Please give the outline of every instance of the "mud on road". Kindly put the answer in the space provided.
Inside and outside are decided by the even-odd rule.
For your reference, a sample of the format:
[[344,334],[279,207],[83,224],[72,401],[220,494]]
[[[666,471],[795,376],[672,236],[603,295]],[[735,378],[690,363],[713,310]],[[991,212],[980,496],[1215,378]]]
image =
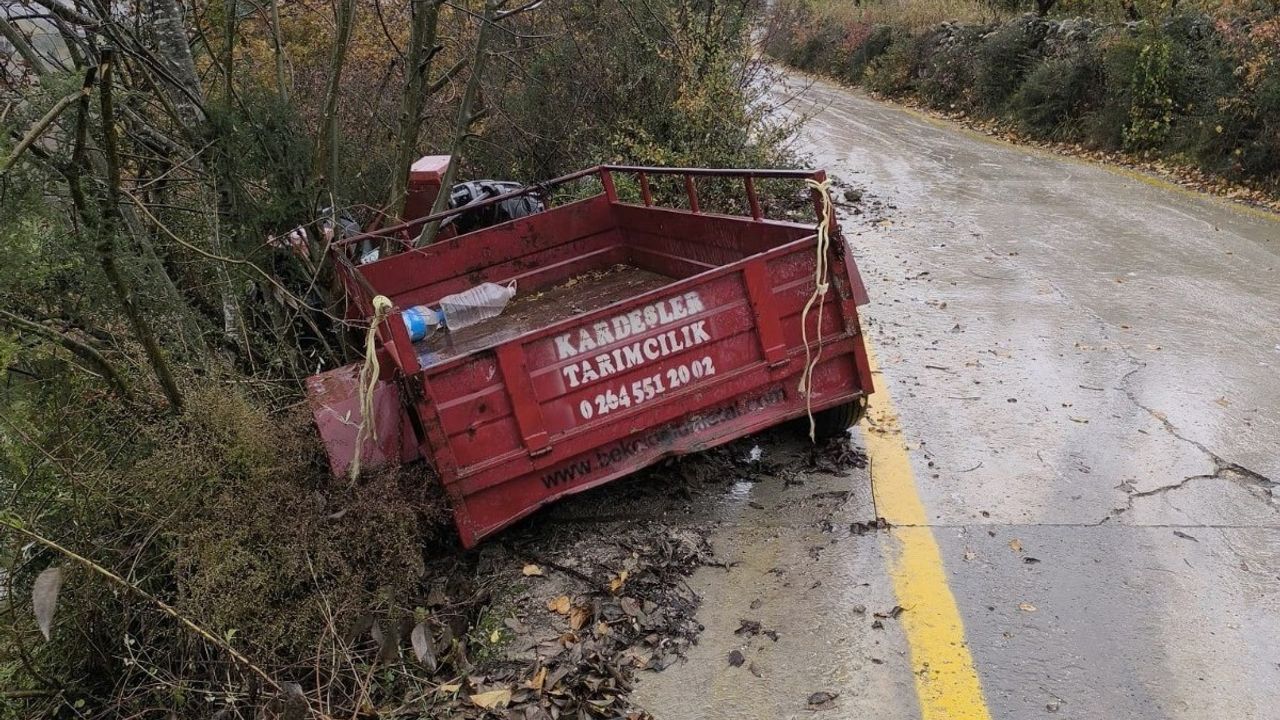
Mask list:
[[[451,626],[432,633],[433,652],[439,654],[441,688],[428,702],[436,712],[464,718],[494,712],[513,718],[648,717],[631,695],[638,674],[650,671],[684,672],[704,629],[703,591],[688,579],[698,568],[708,571],[716,581],[744,576],[743,568],[759,563],[709,541],[742,512],[798,514],[813,537],[803,552],[813,560],[869,528],[855,521],[869,496],[852,491],[849,474],[865,466],[865,456],[848,437],[813,445],[796,422],[709,451],[673,459],[603,488],[562,501],[471,552],[452,557],[432,567],[435,622]],[[772,612],[756,603],[735,628],[743,650],[719,660],[760,677],[768,661],[747,650],[750,645],[783,645],[793,641],[752,617]],[[782,563],[769,569],[785,587],[798,581]],[[458,637],[466,657],[461,659],[452,639]]]

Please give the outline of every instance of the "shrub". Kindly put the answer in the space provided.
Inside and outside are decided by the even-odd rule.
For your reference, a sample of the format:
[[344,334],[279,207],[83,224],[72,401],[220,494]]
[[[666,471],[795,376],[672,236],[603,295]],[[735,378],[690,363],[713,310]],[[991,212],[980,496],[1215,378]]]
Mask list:
[[906,94],[915,91],[919,69],[924,61],[931,42],[929,35],[910,36],[892,44],[888,50],[874,60],[867,69],[865,80],[867,87],[875,92],[890,96]]
[[1105,94],[1105,78],[1099,58],[1092,48],[1086,46],[1067,55],[1047,59],[1036,65],[1009,101],[1009,112],[1023,131],[1035,136],[1059,140],[1076,140],[1080,138],[1087,119],[1101,104],[1098,99]]
[[1032,16],[1025,16],[991,33],[986,37],[978,54],[974,88],[976,108],[996,114],[1021,84],[1027,73],[1039,57],[1039,50],[1045,38],[1048,26],[1043,19]]
[[938,33],[934,42],[935,49],[925,57],[917,86],[921,98],[931,106],[943,109],[952,109],[957,107],[970,108],[973,102],[972,91],[975,80],[976,66],[983,38],[990,29],[984,26],[944,26]]
[[1174,104],[1172,92],[1170,60],[1172,55],[1169,40],[1159,36],[1151,36],[1141,47],[1133,71],[1128,119],[1123,132],[1125,150],[1145,150],[1162,145],[1168,137],[1173,120]]
[[[72,455],[51,465],[84,464],[84,470],[65,475],[44,465],[42,456],[25,458],[0,444],[0,472],[24,469],[30,481],[6,494],[7,510],[31,519],[33,529],[52,536],[162,599],[266,666],[280,672],[317,652],[318,643],[337,627],[344,630],[358,612],[395,620],[422,596],[424,546],[447,536],[445,506],[437,484],[410,469],[375,473],[355,485],[330,479],[306,411],[273,415],[255,401],[217,382],[190,388],[187,412],[179,417],[136,418],[109,397],[67,411],[65,428],[29,429],[49,441],[42,444]],[[160,701],[181,717],[194,717],[208,712],[203,691],[169,695],[169,686],[221,688],[234,683],[226,676],[225,658],[148,604],[42,549],[23,553],[11,581],[25,592],[41,568],[61,564],[70,575],[60,594],[57,627],[51,642],[30,646],[30,665],[42,677],[54,678],[72,695],[111,699],[111,715],[125,715]],[[34,636],[34,621],[26,614],[16,615],[13,638]],[[56,441],[76,437],[77,444],[65,448]],[[130,694],[112,695],[124,686]]]
[[863,80],[869,66],[878,58],[885,54],[895,41],[895,32],[889,25],[876,25],[871,27],[864,40],[856,46],[850,55],[843,72],[843,77],[850,82],[859,82]]

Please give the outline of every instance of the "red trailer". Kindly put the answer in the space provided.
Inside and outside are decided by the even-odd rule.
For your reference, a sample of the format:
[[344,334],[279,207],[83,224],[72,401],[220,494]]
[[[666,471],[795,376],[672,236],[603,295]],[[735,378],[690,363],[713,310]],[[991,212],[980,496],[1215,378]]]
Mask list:
[[[372,393],[375,436],[360,451],[363,467],[423,459],[435,469],[448,494],[463,544],[469,546],[559,497],[598,486],[670,455],[702,450],[813,412],[821,430],[843,430],[856,419],[872,386],[856,305],[867,302],[864,287],[830,212],[829,291],[803,312],[815,291],[819,241],[818,225],[765,218],[755,187],[758,180],[824,181],[822,171],[682,169],[600,166],[488,200],[492,204],[530,192],[550,199],[552,190],[571,181],[597,180],[600,193],[518,219],[416,248],[411,241],[425,222],[446,220],[460,209],[335,243],[333,251],[353,319],[372,319],[376,295],[386,296],[395,307],[375,329],[380,378]],[[485,282],[506,284],[515,280],[518,293],[500,316],[457,332],[442,332],[412,343],[400,312]],[[336,475],[345,474],[354,454],[359,417],[358,364],[314,376],[308,383],[312,406]],[[700,209],[698,186],[734,182],[742,191],[743,216],[707,212]],[[655,186],[672,178],[683,191],[678,207],[660,207]],[[799,390],[801,378],[813,360],[809,397]],[[356,265],[372,244],[381,259]],[[821,191],[813,189],[815,209],[823,213]]]

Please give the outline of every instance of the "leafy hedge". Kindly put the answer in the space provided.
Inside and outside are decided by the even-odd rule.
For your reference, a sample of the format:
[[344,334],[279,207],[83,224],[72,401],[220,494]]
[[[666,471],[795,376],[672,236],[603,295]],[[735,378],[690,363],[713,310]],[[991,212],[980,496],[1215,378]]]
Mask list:
[[774,6],[765,51],[786,64],[864,86],[885,96],[909,96],[937,109],[1008,121],[1033,138],[1078,143],[1096,150],[1128,152],[1173,160],[1277,192],[1280,184],[1280,11],[1261,7],[1214,14],[1190,10],[1132,22],[1104,24],[1087,18],[1054,19],[1027,15],[992,24],[945,23],[916,32],[885,24],[869,25],[834,4],[807,0],[782,0]]

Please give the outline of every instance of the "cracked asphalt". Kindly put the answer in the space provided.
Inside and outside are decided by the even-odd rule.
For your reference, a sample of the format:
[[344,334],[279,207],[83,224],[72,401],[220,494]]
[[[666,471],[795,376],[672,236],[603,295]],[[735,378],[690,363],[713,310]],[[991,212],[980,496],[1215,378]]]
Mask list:
[[[872,299],[863,316],[899,417],[918,489],[932,527],[991,718],[1279,718],[1274,690],[1280,680],[1280,385],[1280,221],[1121,171],[1003,143],[821,81],[791,77],[774,89],[781,112],[807,115],[799,146],[820,167],[887,204],[881,223],[844,223]],[[736,571],[704,570],[694,580],[706,597],[703,640],[684,670],[670,670],[642,683],[639,697],[660,717],[809,717],[803,696],[822,689],[840,691],[832,716],[920,717],[910,675],[908,641],[888,619],[875,631],[855,606],[887,607],[893,603],[878,549],[886,533],[842,539],[839,550],[812,561],[802,551],[821,536],[804,514],[773,503],[777,490],[758,484],[726,504],[715,542],[724,554],[744,560]],[[766,615],[783,639],[802,638],[788,650],[751,648],[755,675],[724,664],[739,618]],[[874,517],[863,473],[854,473],[849,517]],[[779,566],[793,570],[786,586],[769,577]]]

